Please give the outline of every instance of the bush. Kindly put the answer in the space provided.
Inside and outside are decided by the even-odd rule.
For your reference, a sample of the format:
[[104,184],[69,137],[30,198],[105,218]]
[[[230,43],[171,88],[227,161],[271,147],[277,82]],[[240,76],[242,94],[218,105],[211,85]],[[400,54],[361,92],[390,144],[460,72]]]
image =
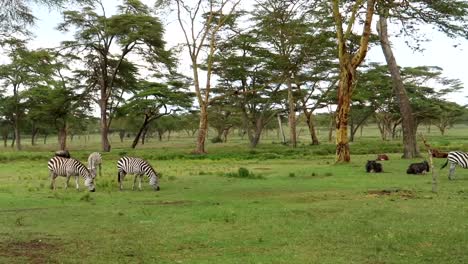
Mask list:
[[261,175],[256,175],[251,172],[246,168],[242,167],[240,167],[237,173],[226,173],[225,176],[228,177],[238,178],[251,179],[263,179],[265,178]]
[[217,136],[211,139],[212,144],[213,143],[223,143],[223,140],[219,137]]

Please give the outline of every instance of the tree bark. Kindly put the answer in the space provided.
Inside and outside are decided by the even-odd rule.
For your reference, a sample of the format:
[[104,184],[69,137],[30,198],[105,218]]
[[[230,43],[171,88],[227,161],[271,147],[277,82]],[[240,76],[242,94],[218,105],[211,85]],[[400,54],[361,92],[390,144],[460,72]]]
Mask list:
[[333,138],[333,133],[335,121],[334,123],[334,115],[336,114],[334,114],[330,116],[329,130],[328,137],[328,142],[332,142]]
[[305,108],[304,110],[304,113],[306,117],[306,121],[308,126],[310,136],[311,136],[312,145],[318,145],[320,144],[316,131],[313,119],[313,114],[312,112],[308,112]]
[[289,114],[289,118],[290,138],[290,143],[293,148],[297,148],[297,143],[296,124],[296,120],[295,103],[292,88],[291,80],[292,79],[288,78],[288,98]]
[[36,137],[39,130],[40,129],[36,127],[34,123],[32,124],[31,139],[31,144],[32,146],[36,145]]
[[60,150],[65,150],[66,148],[67,132],[67,128],[66,124],[59,129],[58,134],[58,138],[59,146]]
[[100,106],[100,113],[101,117],[100,121],[101,135],[101,143],[102,151],[105,152],[110,152],[111,148],[111,146],[108,138],[109,128],[107,112],[107,101],[106,97],[105,92],[102,91],[100,92],[105,94],[101,95]]
[[336,162],[350,162],[350,154],[348,132],[348,121],[350,110],[351,97],[353,85],[353,82],[355,78],[355,69],[347,66],[351,63],[347,62],[344,66],[340,66],[340,80],[338,92],[338,103],[337,110],[335,115],[336,121]]
[[363,2],[363,0],[354,2],[351,13],[346,30],[343,29],[343,18],[340,12],[340,1],[334,0],[332,2],[333,17],[335,22],[337,38],[338,51],[338,55],[340,66],[340,76],[338,88],[338,103],[336,113],[336,162],[350,162],[350,154],[348,134],[348,121],[350,110],[351,97],[355,85],[356,75],[356,69],[362,62],[366,56],[371,32],[371,24],[374,13],[375,4],[376,0],[367,0],[365,16],[362,33],[360,39],[359,49],[354,53],[350,52],[348,45],[351,35],[351,30]]
[[15,125],[14,129],[16,144],[16,148],[17,150],[21,150],[22,148],[21,141],[21,137],[19,125],[19,120],[15,119]]
[[131,148],[133,149],[137,146],[141,136],[143,133],[143,132],[148,124],[148,116],[145,116],[144,122],[143,123],[134,139],[132,143]]
[[206,104],[202,104],[200,108],[200,116],[198,132],[196,146],[195,154],[205,154],[206,152],[205,147],[205,143],[207,134],[208,126],[208,115],[207,106]]
[[412,110],[398,67],[396,60],[392,51],[388,36],[387,21],[386,16],[380,13],[380,18],[377,24],[377,29],[379,36],[382,50],[388,66],[391,75],[393,87],[399,106],[402,118],[403,143],[404,147],[403,154],[403,158],[408,159],[420,156],[416,138],[416,132],[417,132]]
[[286,139],[284,131],[282,125],[281,118],[279,114],[277,114],[277,118],[278,124],[279,129],[283,145],[285,142],[286,144]]

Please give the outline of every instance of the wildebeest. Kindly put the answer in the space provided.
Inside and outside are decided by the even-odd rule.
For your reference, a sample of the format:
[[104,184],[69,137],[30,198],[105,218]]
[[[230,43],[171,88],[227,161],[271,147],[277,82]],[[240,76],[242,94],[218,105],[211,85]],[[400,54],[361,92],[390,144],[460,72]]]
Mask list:
[[55,156],[63,157],[66,158],[70,158],[71,156],[68,150],[59,150],[55,152]]
[[424,174],[430,171],[429,165],[427,161],[423,161],[425,162],[418,163],[414,163],[410,164],[407,170],[407,174]]
[[379,173],[383,171],[382,164],[379,163],[374,160],[368,160],[366,166],[366,172],[372,172]]
[[430,152],[431,150],[432,157],[439,158],[447,158],[448,154],[448,153],[440,151],[436,149],[431,149]]
[[385,154],[378,154],[376,161],[377,160],[381,161],[385,160],[389,160],[389,157]]

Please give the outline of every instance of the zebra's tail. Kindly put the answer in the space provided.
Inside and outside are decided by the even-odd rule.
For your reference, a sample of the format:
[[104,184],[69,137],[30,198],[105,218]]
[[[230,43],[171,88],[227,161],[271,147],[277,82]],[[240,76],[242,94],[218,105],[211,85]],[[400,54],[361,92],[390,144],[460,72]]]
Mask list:
[[445,163],[445,164],[442,165],[441,169],[445,168],[446,167],[448,163],[448,158]]

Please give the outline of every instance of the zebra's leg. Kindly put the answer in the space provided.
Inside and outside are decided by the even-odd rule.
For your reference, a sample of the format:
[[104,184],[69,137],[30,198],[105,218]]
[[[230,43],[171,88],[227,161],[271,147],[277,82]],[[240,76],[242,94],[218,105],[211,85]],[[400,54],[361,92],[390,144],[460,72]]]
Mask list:
[[132,190],[136,189],[135,188],[136,182],[139,175],[137,174],[135,174],[134,177],[133,185],[132,186]]
[[118,176],[119,188],[121,192],[123,189],[123,182],[125,175],[125,173],[123,172],[118,171],[120,172],[118,172]]
[[50,184],[50,188],[53,190],[55,190],[55,175],[51,170],[50,175],[50,179],[51,183]]
[[450,165],[449,176],[448,175],[449,180],[454,180],[453,173],[454,175],[456,164],[451,162],[450,161]]
[[79,175],[75,175],[76,190],[79,190]]
[[143,174],[140,174],[139,177],[139,190],[142,191],[142,182]]
[[65,189],[68,189],[69,183],[69,181],[71,177],[68,175],[66,177]]

